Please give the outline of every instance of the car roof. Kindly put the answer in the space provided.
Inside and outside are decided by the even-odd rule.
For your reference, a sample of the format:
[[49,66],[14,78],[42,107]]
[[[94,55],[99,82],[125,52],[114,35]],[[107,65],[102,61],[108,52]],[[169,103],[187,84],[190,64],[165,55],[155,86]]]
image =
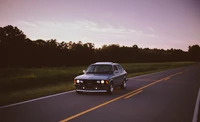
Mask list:
[[97,63],[93,63],[96,64],[109,65],[117,65],[119,63],[107,62],[95,62]]
[[108,64],[112,65],[114,63],[112,62],[97,62],[93,64]]

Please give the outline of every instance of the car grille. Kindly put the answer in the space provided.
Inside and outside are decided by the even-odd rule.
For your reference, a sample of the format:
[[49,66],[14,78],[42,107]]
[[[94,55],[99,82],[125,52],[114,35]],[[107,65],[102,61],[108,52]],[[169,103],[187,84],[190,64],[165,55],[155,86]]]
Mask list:
[[88,85],[93,85],[97,84],[97,80],[83,80],[83,84]]

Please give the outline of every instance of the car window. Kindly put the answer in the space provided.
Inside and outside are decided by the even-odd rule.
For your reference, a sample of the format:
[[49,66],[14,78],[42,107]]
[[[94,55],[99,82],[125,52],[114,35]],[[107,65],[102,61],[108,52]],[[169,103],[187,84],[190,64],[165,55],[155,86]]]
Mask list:
[[89,66],[86,72],[87,73],[101,74],[109,74],[113,73],[112,68],[112,66],[110,65],[93,65]]
[[117,71],[115,70],[119,71],[118,70],[117,66],[115,64],[114,66],[114,71]]
[[119,65],[117,65],[117,67],[120,73],[124,72],[123,71],[122,67]]

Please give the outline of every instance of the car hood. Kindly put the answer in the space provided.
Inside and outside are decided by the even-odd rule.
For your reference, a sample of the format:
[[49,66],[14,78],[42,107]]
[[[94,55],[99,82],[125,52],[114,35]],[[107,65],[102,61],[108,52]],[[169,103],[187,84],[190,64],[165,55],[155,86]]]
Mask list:
[[88,80],[107,80],[111,78],[112,76],[112,74],[82,74],[84,75],[80,75],[75,78],[75,79]]

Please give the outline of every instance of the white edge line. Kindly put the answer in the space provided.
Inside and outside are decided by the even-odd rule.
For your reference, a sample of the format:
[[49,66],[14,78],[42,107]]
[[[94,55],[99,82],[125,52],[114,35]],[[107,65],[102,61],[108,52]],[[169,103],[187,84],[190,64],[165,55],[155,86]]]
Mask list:
[[18,105],[31,102],[44,99],[49,98],[56,96],[57,96],[70,93],[75,92],[75,90],[71,90],[73,91],[69,91],[56,94],[46,96],[38,98],[25,101],[21,102],[8,105],[2,106],[1,105],[0,110],[1,108],[5,108]]
[[[175,70],[182,68],[186,68],[184,67],[177,67],[179,68],[170,69],[158,72],[151,73],[149,74],[141,75],[129,78],[130,79],[134,79],[147,76],[161,73]],[[186,65],[186,67],[187,67],[187,66]]]
[[198,120],[198,112],[200,100],[200,87],[199,90],[196,102],[194,113],[192,122],[197,122]]
[[170,70],[159,71],[161,72],[156,72],[148,74],[138,76],[129,78],[130,79],[134,79],[147,76],[156,74],[165,72],[175,70],[177,69],[168,69]]
[[[73,91],[69,91],[61,93],[50,95],[38,98],[25,101],[21,102],[8,105],[2,106],[1,105],[0,109],[2,108],[13,107],[11,106],[21,105],[22,104],[31,102],[44,99],[53,97],[65,94],[71,93],[77,91],[75,90],[71,90]],[[130,78],[128,79],[133,79],[143,77],[150,75],[156,74],[169,71],[169,70],[164,70],[166,71],[162,71],[148,74],[144,75],[142,75]],[[175,70],[176,69],[172,69],[170,70]]]

